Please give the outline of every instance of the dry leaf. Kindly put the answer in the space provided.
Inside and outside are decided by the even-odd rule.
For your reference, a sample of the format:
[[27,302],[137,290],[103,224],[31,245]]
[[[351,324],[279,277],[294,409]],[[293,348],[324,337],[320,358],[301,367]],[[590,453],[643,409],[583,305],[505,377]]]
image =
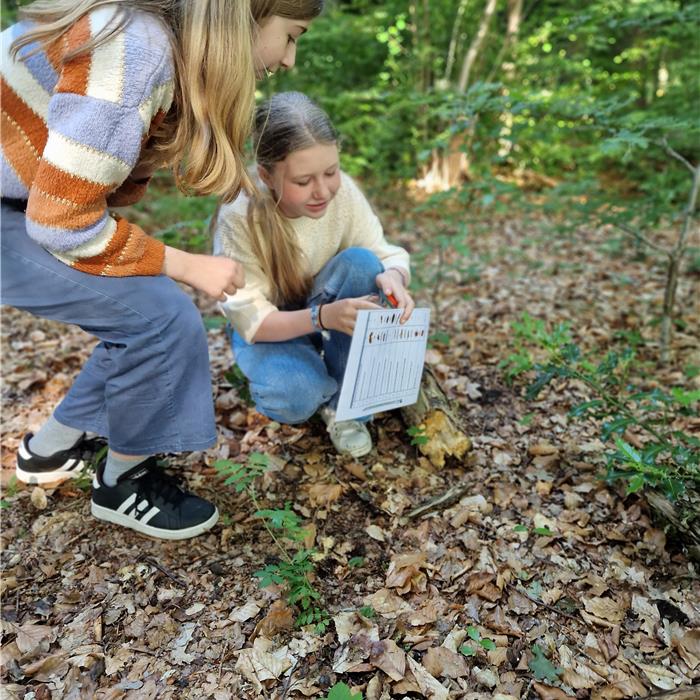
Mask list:
[[406,663],[406,654],[396,644],[392,639],[385,639],[377,642],[372,645],[370,657],[370,661],[373,665],[386,673],[392,680],[397,681],[402,679],[405,675]]
[[279,657],[268,651],[269,647],[264,644],[259,644],[260,640],[256,639],[254,647],[241,650],[234,668],[251,682],[260,692],[264,681],[277,679],[288,669],[292,666],[292,661],[285,656]]
[[278,632],[294,628],[295,617],[294,613],[290,607],[282,600],[274,601],[265,617],[260,621],[256,627],[256,633],[262,637],[271,638],[275,636]]
[[444,646],[439,647],[432,647],[428,649],[422,660],[423,665],[430,674],[436,677],[458,678],[468,676],[470,672],[470,668],[465,657],[461,654],[452,651]]
[[261,609],[254,601],[249,601],[249,602],[232,610],[228,617],[229,620],[239,622],[244,622],[257,616]]
[[575,700],[575,696],[569,695],[558,688],[542,684],[538,682],[534,682],[533,687],[536,691],[541,699],[542,700]]
[[309,500],[312,506],[326,506],[339,500],[343,493],[343,487],[339,484],[324,484],[312,484],[308,489]]
[[613,624],[617,624],[621,623],[625,616],[625,609],[621,607],[619,603],[609,598],[597,597],[591,598],[581,598],[586,610],[597,618]]
[[409,655],[406,656],[409,667],[422,694],[432,700],[448,700],[449,693],[447,689],[422,666]]

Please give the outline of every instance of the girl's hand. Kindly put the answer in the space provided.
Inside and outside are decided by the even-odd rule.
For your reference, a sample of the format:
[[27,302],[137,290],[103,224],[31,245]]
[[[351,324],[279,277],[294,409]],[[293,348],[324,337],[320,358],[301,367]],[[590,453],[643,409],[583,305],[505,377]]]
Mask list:
[[412,312],[415,307],[415,303],[411,296],[405,288],[403,275],[395,268],[390,268],[387,270],[377,275],[375,279],[378,288],[381,289],[385,296],[391,295],[396,299],[398,308],[403,308],[404,310],[399,323],[405,323],[410,317]]
[[321,320],[324,328],[343,332],[351,336],[356,323],[357,315],[360,310],[367,309],[369,310],[382,308],[377,304],[370,300],[377,297],[361,297],[359,298],[349,298],[322,305],[320,312]]
[[238,289],[244,286],[244,271],[241,264],[229,258],[216,256],[187,253],[178,249],[166,246],[163,273],[175,280],[186,284],[203,292],[218,301],[225,301],[227,295],[234,295]]

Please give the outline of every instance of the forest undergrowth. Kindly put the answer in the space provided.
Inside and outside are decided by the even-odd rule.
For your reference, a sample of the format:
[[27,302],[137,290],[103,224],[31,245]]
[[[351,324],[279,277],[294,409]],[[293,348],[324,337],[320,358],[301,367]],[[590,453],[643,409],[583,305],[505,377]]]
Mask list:
[[[319,420],[298,426],[282,426],[254,412],[232,373],[228,340],[213,303],[196,298],[207,324],[219,435],[218,447],[187,457],[182,471],[192,489],[215,502],[223,516],[214,530],[191,542],[159,542],[90,519],[88,478],[51,490],[22,486],[13,479],[14,454],[24,432],[38,428],[71,383],[94,343],[87,333],[3,309],[2,671],[7,698],[355,698],[631,698],[692,686],[700,677],[700,595],[696,566],[676,534],[655,517],[642,489],[629,494],[627,481],[605,481],[605,447],[598,422],[573,420],[570,409],[590,397],[584,383],[555,381],[530,401],[525,396],[528,375],[508,379],[504,366],[516,346],[515,326],[525,314],[551,324],[568,322],[572,337],[584,350],[635,347],[635,373],[648,388],[700,390],[698,271],[684,275],[678,293],[679,323],[672,338],[672,362],[661,368],[656,361],[656,326],[665,273],[657,260],[624,243],[609,229],[582,226],[564,235],[544,216],[514,210],[473,221],[439,245],[451,218],[440,208],[418,210],[406,194],[385,195],[380,208],[389,236],[409,248],[417,262],[414,290],[419,303],[431,306],[433,323],[427,361],[458,412],[474,447],[464,461],[437,468],[420,452],[420,435],[393,413],[378,415],[370,427],[377,447],[360,461],[336,455]],[[297,581],[318,616],[300,620],[286,577],[270,576],[300,551],[314,596]],[[262,453],[265,465],[239,490],[220,464],[245,466]],[[677,414],[677,429],[700,438],[698,410]],[[411,511],[449,492],[456,495],[410,518]],[[633,443],[633,425],[623,437]]]

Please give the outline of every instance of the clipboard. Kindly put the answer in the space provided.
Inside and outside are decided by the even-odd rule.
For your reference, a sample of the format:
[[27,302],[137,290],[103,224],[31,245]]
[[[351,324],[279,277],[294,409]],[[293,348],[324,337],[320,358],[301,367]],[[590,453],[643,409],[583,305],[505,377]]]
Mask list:
[[406,324],[399,323],[403,310],[393,309],[362,310],[358,313],[336,413],[336,421],[349,420],[388,410],[413,404],[418,400],[429,332],[430,308],[415,308]]

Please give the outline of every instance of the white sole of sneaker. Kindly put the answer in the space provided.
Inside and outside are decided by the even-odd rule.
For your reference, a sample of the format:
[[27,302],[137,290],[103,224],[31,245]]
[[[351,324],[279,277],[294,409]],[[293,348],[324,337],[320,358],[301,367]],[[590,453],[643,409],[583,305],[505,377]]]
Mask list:
[[91,513],[96,519],[119,525],[154,538],[172,540],[188,539],[204,533],[215,525],[219,517],[218,508],[208,520],[198,525],[176,531],[159,528],[143,524],[133,518],[110,509],[103,507],[91,502]]
[[346,454],[356,458],[364,456],[371,452],[373,445],[370,443],[368,446],[359,448],[354,450],[346,450],[342,452],[339,451],[339,454]]
[[82,473],[85,465],[81,460],[77,465],[71,468],[58,469],[47,472],[29,472],[22,469],[16,464],[15,473],[17,480],[23,483],[31,485],[45,485],[52,484],[59,485],[68,480],[76,478]]

